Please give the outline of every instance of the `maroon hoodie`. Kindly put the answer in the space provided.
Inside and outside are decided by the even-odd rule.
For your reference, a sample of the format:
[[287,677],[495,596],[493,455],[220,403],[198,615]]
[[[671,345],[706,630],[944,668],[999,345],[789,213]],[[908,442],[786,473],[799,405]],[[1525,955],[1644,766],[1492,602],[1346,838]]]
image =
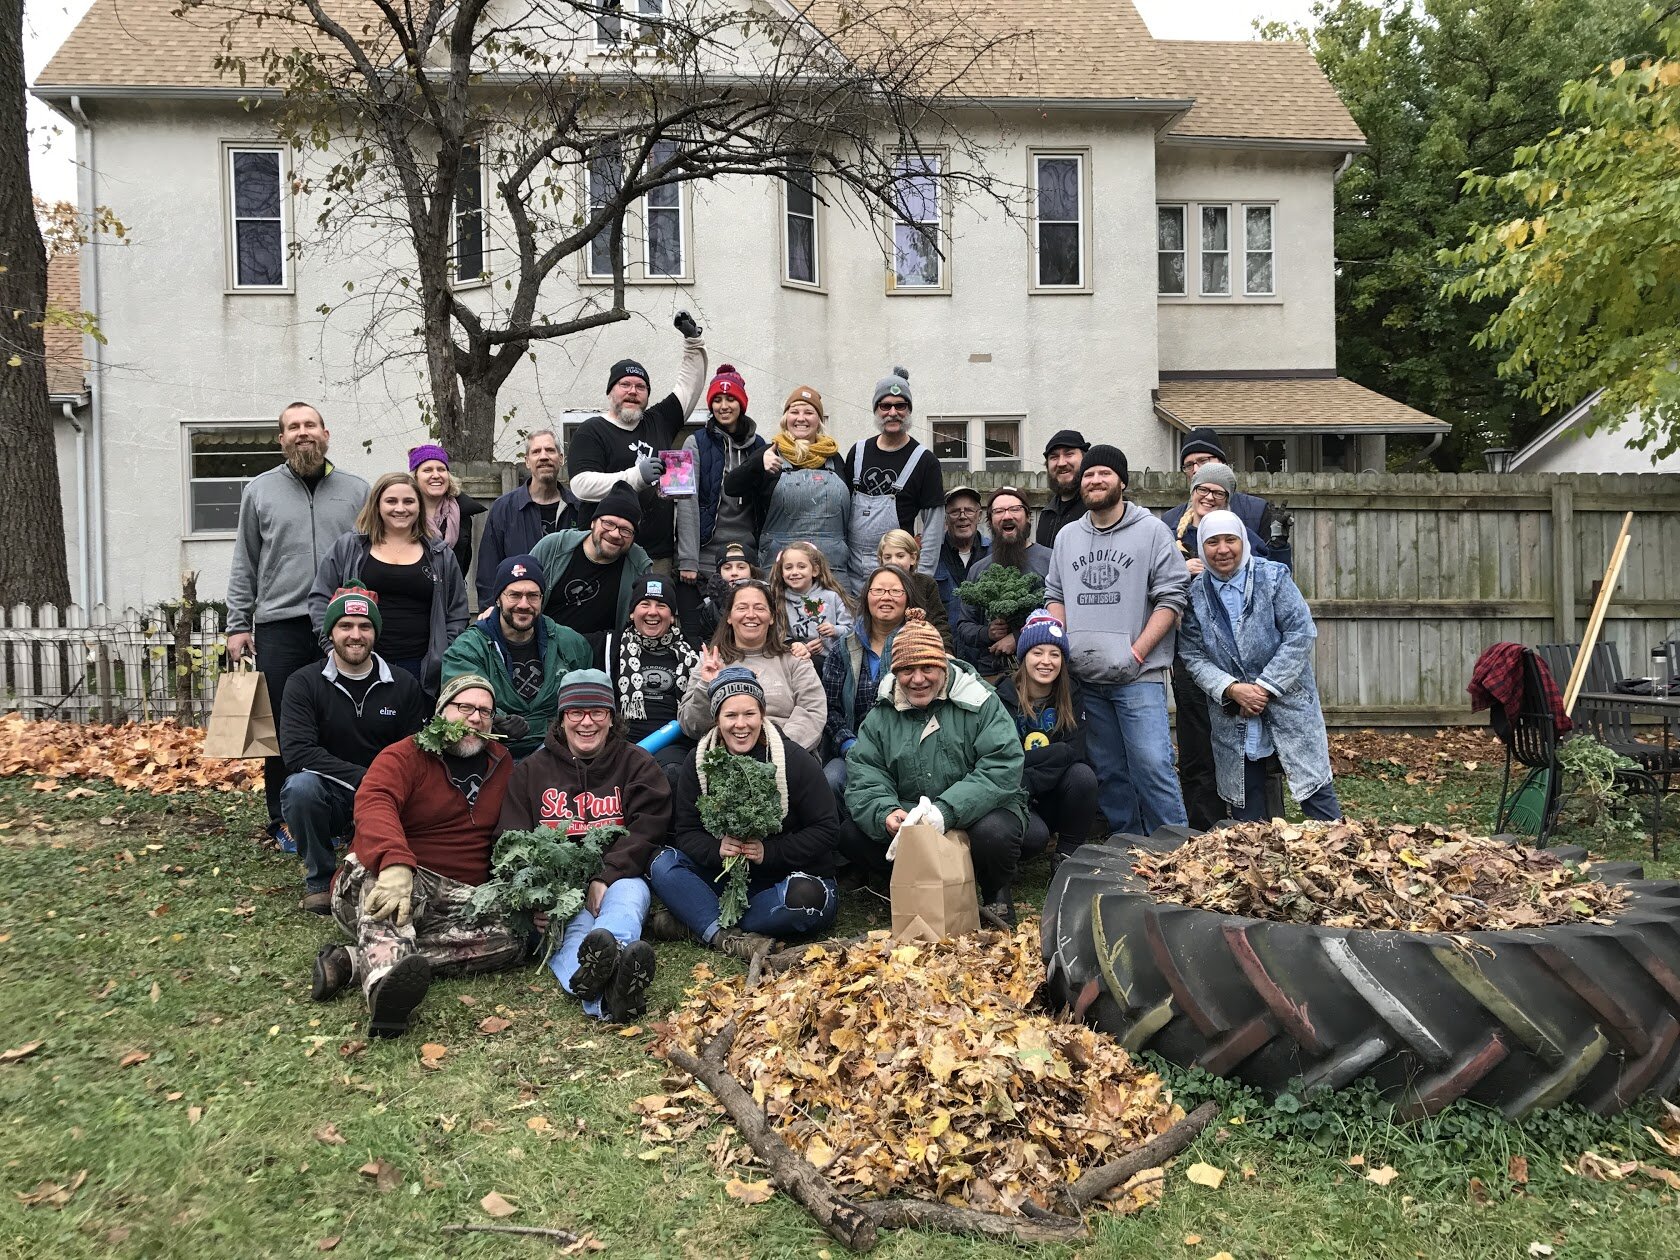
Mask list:
[[529,830],[541,827],[564,829],[569,836],[580,836],[591,826],[617,824],[629,831],[603,854],[601,868],[593,878],[610,885],[620,878],[645,877],[650,861],[669,837],[672,807],[669,782],[652,755],[614,733],[595,757],[582,760],[571,753],[558,720],[549,726],[542,747],[516,765],[501,810],[498,831]]
[[494,741],[488,742],[489,765],[473,806],[469,807],[463,792],[452,783],[440,757],[420,749],[412,737],[386,747],[374,758],[357,791],[354,804],[355,834],[351,851],[374,876],[387,865],[418,866],[474,887],[487,879],[496,820],[510,782],[511,755]]

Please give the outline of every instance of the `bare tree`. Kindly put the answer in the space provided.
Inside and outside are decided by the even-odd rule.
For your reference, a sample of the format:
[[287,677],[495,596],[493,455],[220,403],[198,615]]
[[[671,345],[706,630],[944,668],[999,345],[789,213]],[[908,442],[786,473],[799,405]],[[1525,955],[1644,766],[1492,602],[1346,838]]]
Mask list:
[[0,324],[0,467],[5,468],[5,492],[0,495],[0,533],[10,544],[0,550],[0,605],[49,602],[61,606],[70,602],[56,449],[49,407],[44,337],[47,309],[47,256],[35,209],[29,170],[23,55],[23,0],[0,0],[0,171],[8,172],[0,181],[0,312],[6,317]]
[[[626,244],[640,231],[649,269],[658,272],[664,247],[657,206],[683,184],[751,176],[789,180],[858,220],[881,224],[889,211],[904,219],[933,186],[945,200],[979,193],[1007,205],[1014,194],[989,175],[964,125],[980,104],[967,85],[1006,66],[1017,36],[978,28],[958,0],[866,0],[755,6],[730,0],[420,0],[363,0],[359,8],[330,0],[188,0],[178,12],[223,23],[222,73],[282,90],[279,131],[320,168],[298,184],[318,198],[317,241],[407,238],[374,287],[341,300],[366,303],[366,323],[384,354],[419,337],[431,423],[451,450],[466,458],[490,458],[498,391],[533,345],[626,320]],[[883,248],[929,255],[939,243],[912,231]],[[488,297],[465,295],[462,282],[489,280]]]

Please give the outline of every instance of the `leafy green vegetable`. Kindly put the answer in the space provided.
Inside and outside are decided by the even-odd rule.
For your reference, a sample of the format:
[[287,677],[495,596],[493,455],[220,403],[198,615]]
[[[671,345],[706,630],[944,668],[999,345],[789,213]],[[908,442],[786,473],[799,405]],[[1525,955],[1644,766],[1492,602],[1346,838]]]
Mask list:
[[535,928],[535,915],[547,914],[545,961],[557,944],[562,925],[583,909],[586,886],[599,870],[602,856],[620,837],[628,834],[627,829],[616,824],[591,827],[575,839],[556,827],[504,832],[494,844],[489,878],[475,889],[469,902],[469,915],[476,920],[501,916],[518,932],[527,934]]
[[960,600],[976,609],[985,620],[1001,619],[1012,624],[1041,606],[1045,582],[1036,574],[1000,564],[992,564],[976,579],[960,584],[957,591]]
[[[414,736],[415,743],[424,751],[441,756],[446,750],[470,734],[478,734],[461,719],[448,719],[439,714],[431,718]],[[482,734],[485,740],[498,740],[504,737],[494,733]]]
[[[697,803],[702,824],[712,836],[758,841],[781,830],[784,814],[773,766],[748,756],[731,753],[720,741],[705,754],[701,764],[707,784]],[[720,899],[719,922],[725,928],[734,926],[746,911],[750,872],[745,857],[735,856],[725,860],[724,871],[730,878]]]

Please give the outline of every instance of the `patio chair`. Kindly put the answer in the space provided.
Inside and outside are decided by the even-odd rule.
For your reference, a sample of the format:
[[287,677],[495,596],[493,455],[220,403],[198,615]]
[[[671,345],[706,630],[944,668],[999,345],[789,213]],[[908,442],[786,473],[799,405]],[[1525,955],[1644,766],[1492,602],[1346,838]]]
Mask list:
[[[1500,802],[1496,813],[1495,834],[1504,833],[1515,826],[1533,830],[1536,847],[1543,847],[1559,811],[1561,778],[1556,759],[1558,740],[1555,719],[1546,699],[1535,649],[1523,649],[1523,701],[1515,713],[1507,712],[1496,703],[1490,716],[1490,726],[1505,745],[1506,755]],[[1527,772],[1517,790],[1511,791],[1512,763],[1527,766]]]

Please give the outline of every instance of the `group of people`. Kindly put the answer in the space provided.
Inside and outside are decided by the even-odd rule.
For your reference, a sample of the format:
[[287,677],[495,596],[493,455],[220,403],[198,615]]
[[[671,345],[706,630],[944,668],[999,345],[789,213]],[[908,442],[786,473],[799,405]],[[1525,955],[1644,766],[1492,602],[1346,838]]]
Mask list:
[[[1309,817],[1339,817],[1312,668],[1313,620],[1292,580],[1277,510],[1236,491],[1236,476],[1210,430],[1191,432],[1180,453],[1191,495],[1163,519],[1124,498],[1130,469],[1122,451],[1063,429],[1044,451],[1052,495],[1036,521],[1021,490],[945,489],[937,458],[913,437],[909,376],[896,368],[872,392],[877,435],[840,453],[815,388],[794,389],[773,436],[758,434],[743,377],[726,365],[705,386],[705,425],[688,439],[696,493],[671,499],[659,491],[665,461],[707,374],[700,330],[679,316],[685,347],[675,390],[650,406],[649,374],[633,359],[612,366],[604,407],[573,436],[568,461],[552,431],[526,441],[527,482],[486,507],[462,492],[444,448],[428,442],[371,486],[328,461],[329,431],[317,408],[294,402],[279,417],[284,464],[251,480],[242,499],[229,598],[229,656],[255,654],[279,717],[280,755],[266,767],[271,833],[304,863],[303,910],[334,917],[353,942],[327,945],[316,958],[313,995],[323,1001],[355,982],[366,992],[373,1033],[400,1034],[435,976],[509,966],[539,948],[498,920],[474,921],[467,908],[502,831],[621,827],[548,962],[562,988],[603,1019],[634,1019],[655,971],[654,939],[690,938],[740,956],[830,927],[843,884],[880,886],[890,873],[889,847],[910,809],[926,798],[934,826],[967,835],[982,903],[1013,922],[1013,881],[1024,858],[1069,850],[1098,834],[1269,816],[1281,774]],[[712,835],[701,820],[709,753],[717,748],[773,767],[782,826],[765,837]],[[993,618],[963,600],[961,587],[999,565],[1039,578],[1043,605],[1025,617]],[[750,872],[745,913],[724,925],[725,863],[740,857]],[[460,737],[435,752],[411,737],[437,715]],[[1167,686],[1177,693],[1180,774],[1175,771]],[[473,518],[486,515],[473,567]]]

